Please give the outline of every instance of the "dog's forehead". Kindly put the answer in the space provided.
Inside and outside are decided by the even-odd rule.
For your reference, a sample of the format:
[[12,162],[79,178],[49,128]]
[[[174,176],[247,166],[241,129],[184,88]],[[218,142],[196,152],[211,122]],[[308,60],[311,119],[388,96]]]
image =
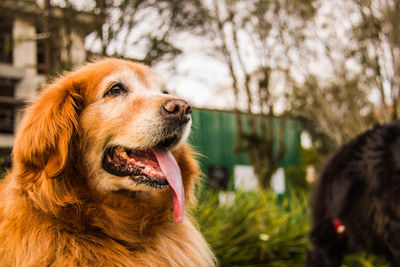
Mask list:
[[130,66],[126,65],[114,70],[108,75],[104,77],[101,83],[101,88],[103,89],[99,94],[103,93],[102,91],[106,89],[111,85],[116,83],[120,83],[130,89],[135,90],[148,90],[158,92],[160,92],[164,84],[162,80],[152,71],[150,69],[143,66],[136,66],[134,65]]

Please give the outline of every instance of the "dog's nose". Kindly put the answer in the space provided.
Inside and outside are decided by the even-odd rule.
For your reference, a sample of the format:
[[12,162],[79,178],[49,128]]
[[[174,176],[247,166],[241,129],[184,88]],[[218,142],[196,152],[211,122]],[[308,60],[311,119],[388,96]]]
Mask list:
[[163,109],[164,116],[182,121],[182,122],[186,122],[190,120],[190,114],[192,113],[192,109],[190,105],[184,100],[176,99],[170,99],[165,102],[162,106],[162,111]]

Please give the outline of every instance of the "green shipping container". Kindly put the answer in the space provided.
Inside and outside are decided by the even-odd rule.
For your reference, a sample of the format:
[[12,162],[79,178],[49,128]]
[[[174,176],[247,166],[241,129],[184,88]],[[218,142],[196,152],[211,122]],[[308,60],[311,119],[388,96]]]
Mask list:
[[[192,114],[193,123],[192,130],[189,141],[194,147],[196,151],[203,155],[199,159],[203,174],[207,174],[210,167],[215,166],[222,166],[226,168],[228,172],[228,177],[232,180],[234,165],[250,165],[246,153],[236,154],[234,151],[237,133],[236,116],[234,112],[195,109]],[[286,149],[286,153],[281,165],[283,167],[299,164],[300,150],[300,140],[301,126],[298,120],[284,118],[284,138]],[[274,134],[279,134],[279,122],[283,119],[273,118],[274,122]],[[278,139],[276,139],[275,147],[275,151],[278,151]]]

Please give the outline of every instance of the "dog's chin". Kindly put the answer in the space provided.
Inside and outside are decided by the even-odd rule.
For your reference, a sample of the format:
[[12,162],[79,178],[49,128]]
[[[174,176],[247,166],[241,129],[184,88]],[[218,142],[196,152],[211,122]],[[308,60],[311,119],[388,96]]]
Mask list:
[[182,138],[179,136],[171,136],[161,140],[155,145],[149,148],[131,148],[119,145],[110,145],[105,149],[102,160],[102,169],[111,176],[108,180],[115,185],[107,187],[113,190],[127,189],[133,191],[158,191],[170,187],[166,175],[163,171],[155,154],[157,150],[172,150],[179,146],[182,142]]

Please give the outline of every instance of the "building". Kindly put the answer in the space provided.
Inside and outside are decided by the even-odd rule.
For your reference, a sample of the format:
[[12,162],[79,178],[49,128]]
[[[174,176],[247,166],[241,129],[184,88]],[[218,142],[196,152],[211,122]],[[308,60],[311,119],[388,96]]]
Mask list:
[[[62,8],[52,7],[50,15],[48,10],[41,1],[29,0],[1,0],[0,5],[0,158],[8,162],[10,153],[14,140],[14,134],[21,116],[19,112],[27,101],[32,100],[46,82],[46,77],[50,72],[50,68],[56,65],[61,68],[81,64],[86,61],[87,57],[84,45],[84,37],[92,31],[94,23],[94,17],[86,13],[75,11],[71,14],[71,9],[68,9],[68,18]],[[71,19],[72,15],[74,20],[74,27],[65,27],[67,18]]]

